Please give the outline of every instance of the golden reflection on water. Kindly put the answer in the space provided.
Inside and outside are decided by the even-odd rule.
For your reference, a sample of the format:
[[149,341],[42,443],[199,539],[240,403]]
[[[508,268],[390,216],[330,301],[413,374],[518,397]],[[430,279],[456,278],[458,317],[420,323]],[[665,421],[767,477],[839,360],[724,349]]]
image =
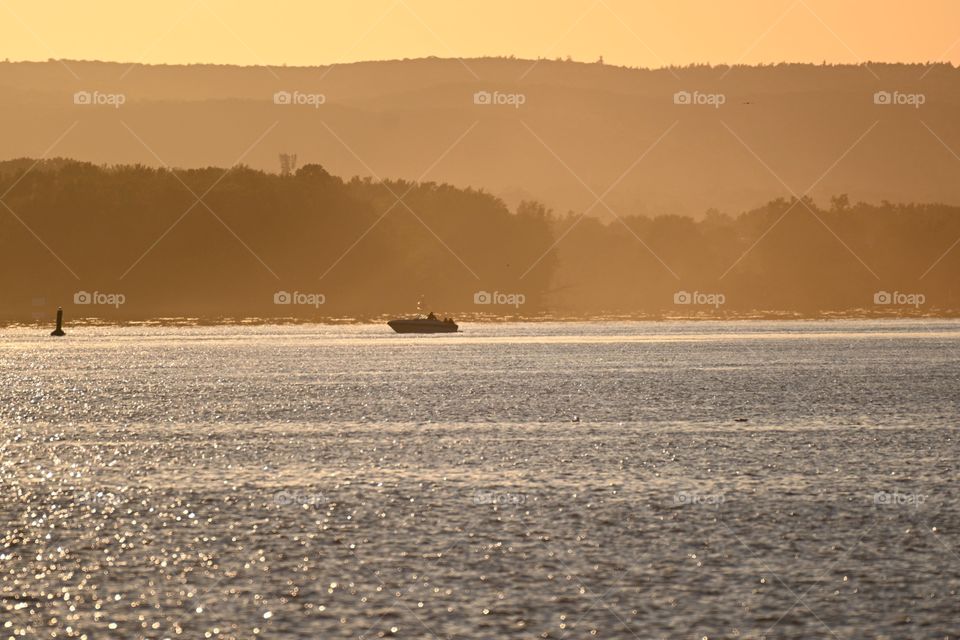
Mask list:
[[620,334],[472,335],[469,330],[454,334],[416,335],[411,334],[399,335],[385,332],[381,334],[344,335],[300,332],[294,333],[210,334],[185,333],[181,335],[167,331],[160,334],[127,333],[121,328],[107,335],[92,332],[88,329],[78,328],[71,332],[72,342],[54,341],[24,334],[0,338],[0,348],[21,349],[25,347],[45,349],[83,346],[85,348],[108,347],[127,342],[148,343],[153,346],[215,344],[226,346],[231,344],[244,345],[259,342],[296,344],[300,346],[359,346],[406,345],[447,343],[453,345],[512,344],[562,344],[679,343],[752,342],[826,340],[960,340],[960,330],[900,331],[808,331],[657,333]]

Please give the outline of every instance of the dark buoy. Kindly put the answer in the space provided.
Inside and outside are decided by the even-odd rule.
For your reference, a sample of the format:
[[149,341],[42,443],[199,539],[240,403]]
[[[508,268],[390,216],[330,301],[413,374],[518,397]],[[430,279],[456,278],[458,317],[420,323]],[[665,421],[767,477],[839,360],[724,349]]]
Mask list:
[[57,314],[56,322],[56,326],[55,330],[51,332],[50,336],[65,336],[65,333],[62,328],[62,322],[63,314],[62,307],[58,307]]

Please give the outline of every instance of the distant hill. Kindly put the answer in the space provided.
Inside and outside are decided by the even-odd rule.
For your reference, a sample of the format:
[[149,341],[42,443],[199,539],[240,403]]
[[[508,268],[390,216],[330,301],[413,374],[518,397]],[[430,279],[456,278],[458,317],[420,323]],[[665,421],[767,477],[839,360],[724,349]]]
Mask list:
[[[95,62],[0,63],[0,159],[40,156],[62,137],[49,153],[98,163],[185,167],[228,166],[239,160],[254,168],[277,172],[279,152],[297,153],[300,165],[317,162],[336,175],[371,175],[410,180],[423,179],[485,189],[514,206],[522,199],[538,199],[558,212],[586,210],[610,216],[598,195],[619,215],[702,214],[710,207],[736,214],[776,198],[809,193],[819,201],[844,192],[854,201],[960,202],[960,119],[960,70],[948,65],[819,66],[792,64],[758,67],[697,67],[650,70],[568,62],[501,59],[419,59],[314,67],[150,66]],[[486,91],[505,104],[475,104],[474,93]],[[675,93],[684,92],[707,104],[675,104]],[[89,92],[93,104],[74,104],[75,92]],[[875,92],[888,92],[894,104],[875,104]],[[276,92],[289,92],[292,104],[274,104]],[[713,107],[712,94],[722,94],[723,104]],[[922,106],[909,103],[914,94],[922,95]],[[110,94],[123,94],[118,108]]]

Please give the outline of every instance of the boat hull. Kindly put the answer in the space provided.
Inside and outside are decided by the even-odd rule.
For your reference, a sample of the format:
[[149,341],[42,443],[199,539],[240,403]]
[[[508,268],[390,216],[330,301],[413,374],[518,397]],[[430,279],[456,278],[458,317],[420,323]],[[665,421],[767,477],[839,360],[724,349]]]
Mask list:
[[396,333],[450,333],[458,331],[458,324],[449,322],[414,319],[409,320],[392,320],[387,323]]

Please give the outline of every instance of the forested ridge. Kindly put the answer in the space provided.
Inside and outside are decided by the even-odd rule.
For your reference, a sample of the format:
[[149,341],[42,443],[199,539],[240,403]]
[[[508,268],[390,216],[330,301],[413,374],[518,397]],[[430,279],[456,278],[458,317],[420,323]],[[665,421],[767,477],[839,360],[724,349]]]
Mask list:
[[0,163],[0,274],[0,320],[45,319],[61,304],[70,318],[96,317],[108,319],[286,317],[306,319],[366,317],[415,312],[417,304],[449,314],[499,316],[725,316],[741,314],[915,314],[954,315],[959,308],[960,207],[934,204],[853,203],[840,194],[827,203],[781,198],[740,214],[709,211],[699,219],[673,215],[649,216],[618,212],[605,218],[555,213],[532,201],[511,209],[488,192],[439,184],[337,177],[315,164],[286,176],[241,167],[175,170],[136,166],[102,166],[62,159],[40,161],[23,159]]
[[[276,171],[278,153],[296,153],[301,164],[320,164],[336,176],[371,175],[416,181],[430,167],[429,179],[462,187],[482,187],[514,208],[523,200],[537,200],[560,212],[584,210],[616,180],[618,185],[603,199],[618,212],[699,216],[710,206],[736,214],[784,194],[784,183],[799,194],[809,187],[819,203],[845,192],[855,201],[938,202],[960,205],[959,150],[960,69],[948,64],[844,64],[695,65],[649,69],[555,60],[425,58],[307,67],[243,67],[224,65],[147,65],[90,61],[0,62],[0,127],[5,159],[38,155],[57,140],[53,154],[98,163],[185,167],[230,166],[244,153],[243,162],[256,169]],[[77,91],[123,97],[120,105],[74,103]],[[522,97],[522,105],[474,103],[477,91]],[[677,103],[677,92],[723,96],[719,106]],[[922,96],[923,104],[877,104],[877,92]],[[277,92],[323,98],[322,104],[275,104]]]

